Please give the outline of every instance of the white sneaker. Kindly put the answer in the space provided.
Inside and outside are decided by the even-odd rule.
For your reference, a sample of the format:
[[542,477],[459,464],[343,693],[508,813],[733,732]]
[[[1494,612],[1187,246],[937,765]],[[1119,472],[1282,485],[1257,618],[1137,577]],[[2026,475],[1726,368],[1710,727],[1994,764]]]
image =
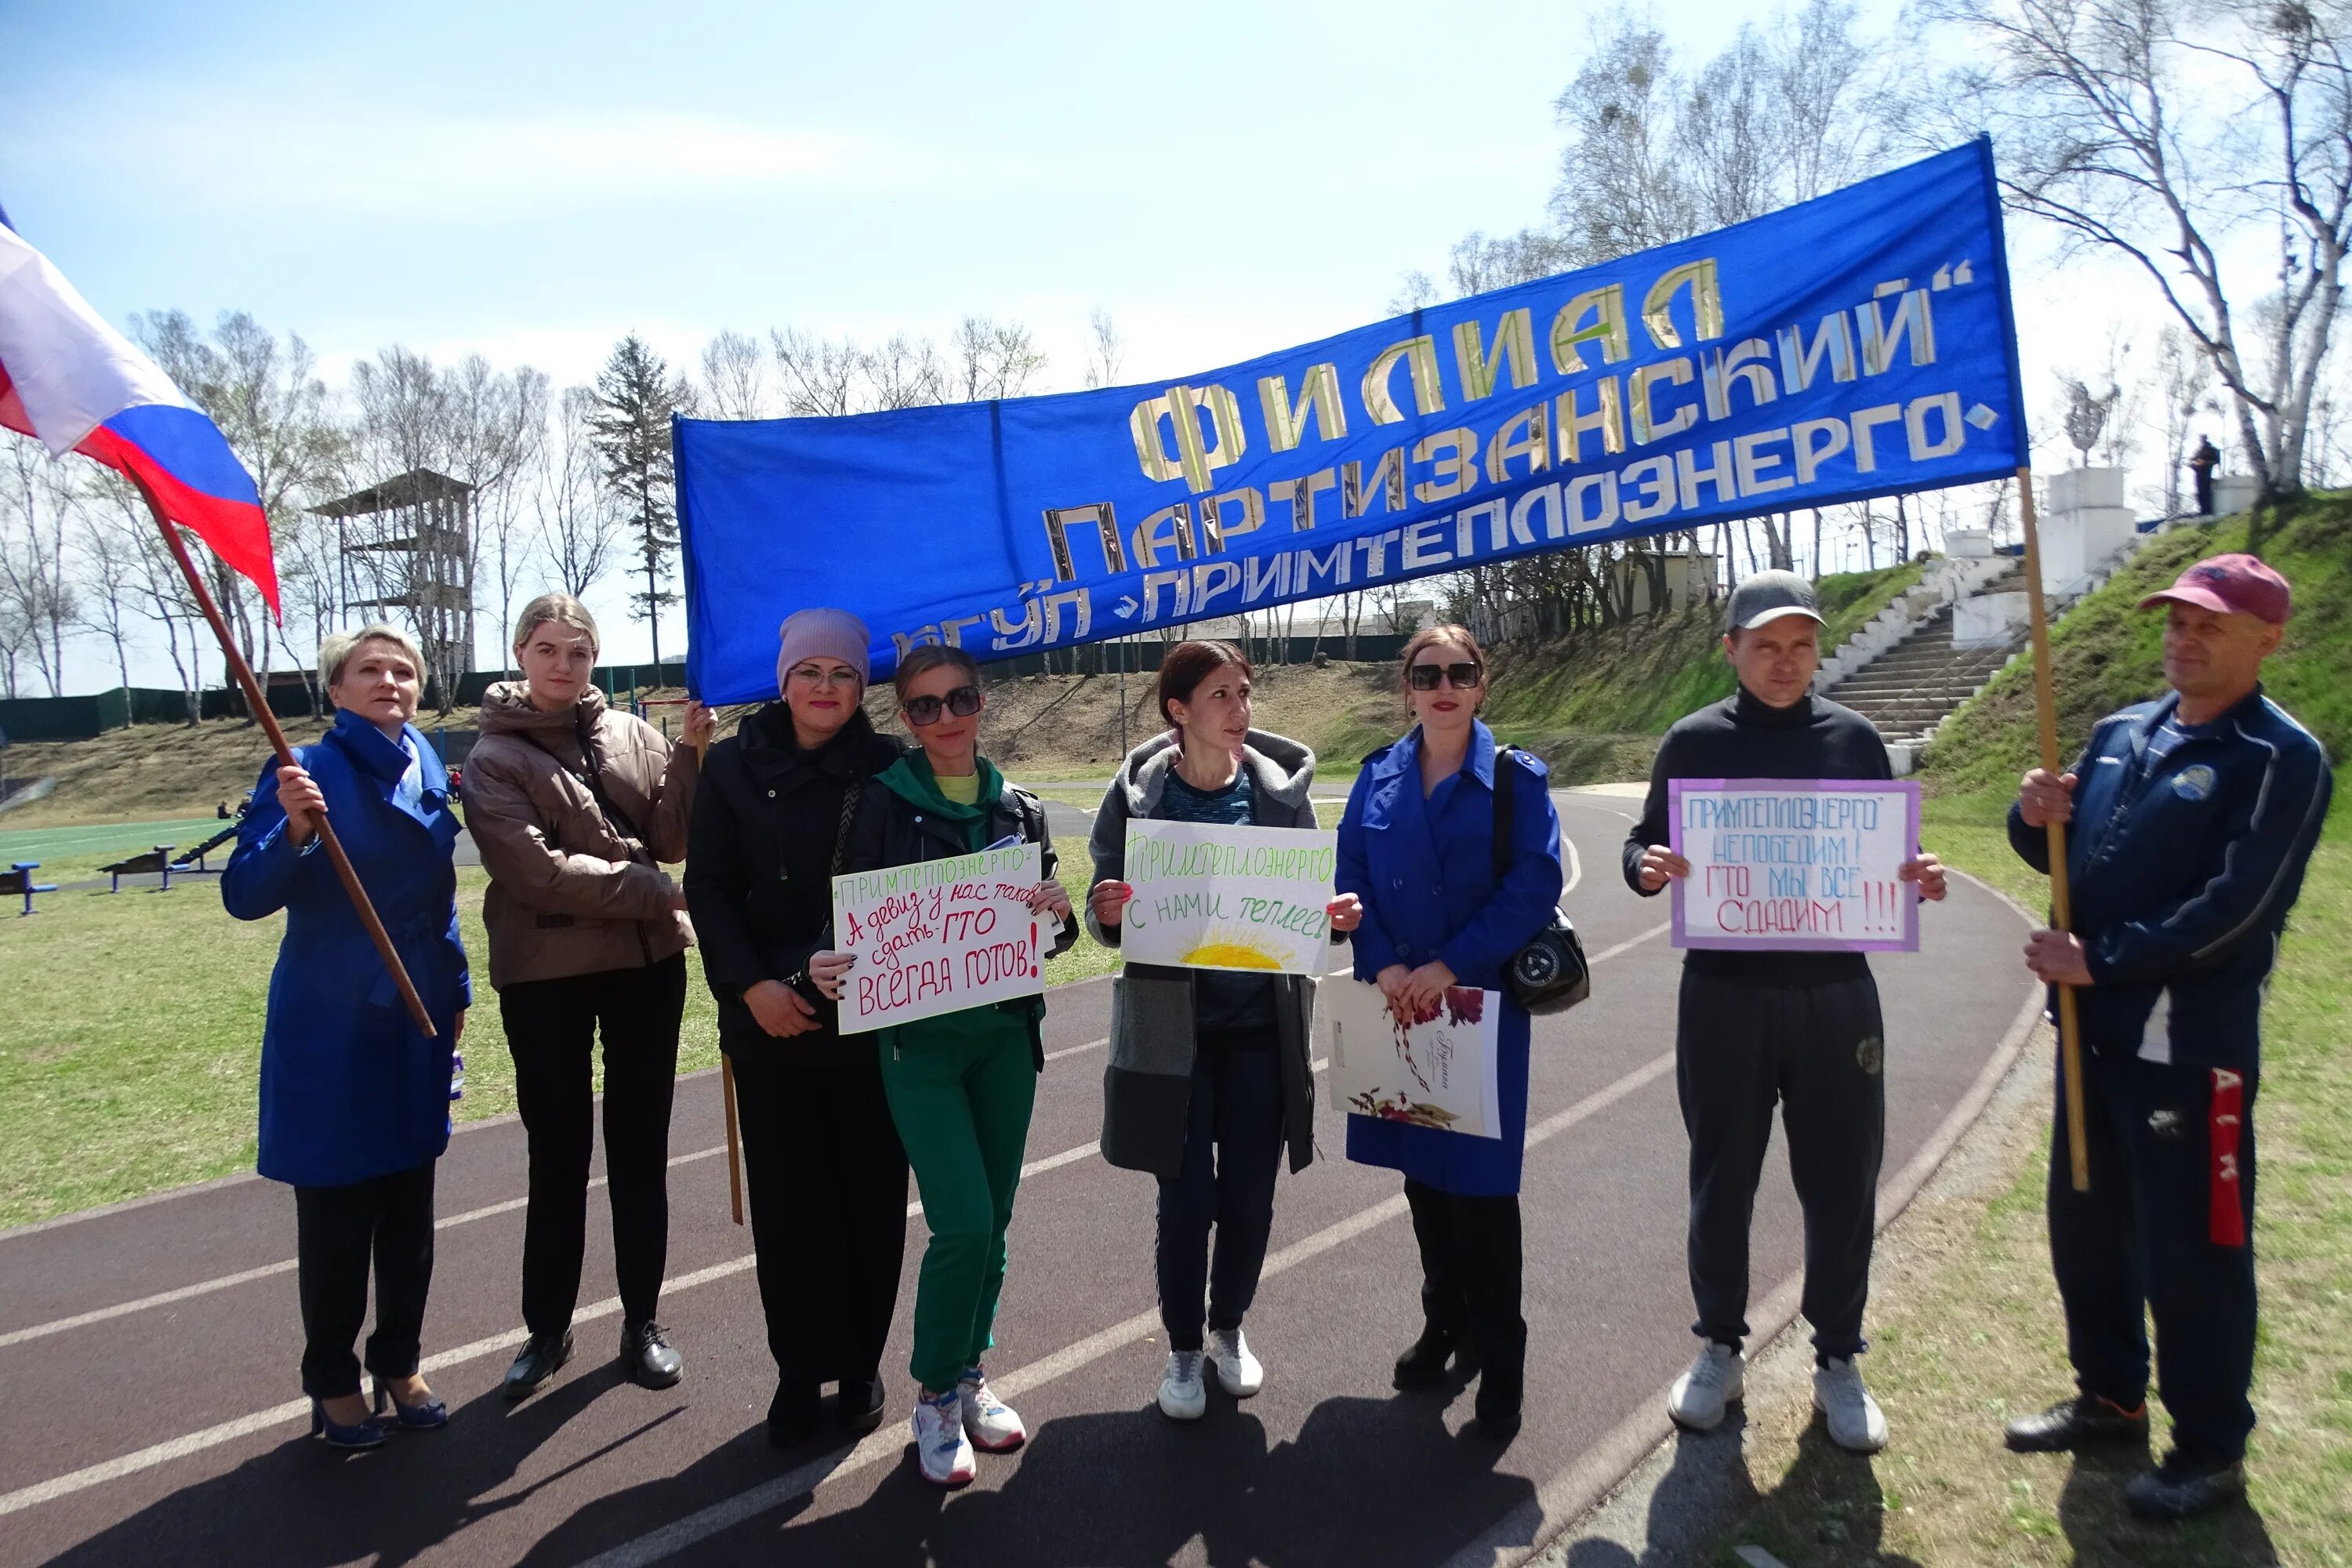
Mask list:
[[913,1431],[920,1470],[925,1479],[950,1489],[965,1485],[973,1479],[975,1472],[973,1451],[961,1419],[959,1394],[953,1390],[938,1395],[919,1392],[913,1416]]
[[1813,1403],[1825,1415],[1829,1435],[1842,1447],[1856,1453],[1874,1453],[1884,1448],[1888,1441],[1888,1427],[1880,1408],[1866,1389],[1852,1358],[1832,1359],[1816,1368],[1813,1378]]
[[1020,1447],[1026,1440],[1025,1427],[1018,1415],[994,1395],[980,1365],[967,1369],[957,1385],[963,1429],[975,1447],[992,1453],[1005,1453]]
[[1678,1425],[1697,1431],[1710,1430],[1721,1423],[1727,1405],[1743,1398],[1745,1357],[1738,1348],[1709,1340],[1685,1372],[1671,1386],[1668,1400],[1669,1415]]
[[1158,1393],[1158,1404],[1163,1414],[1171,1419],[1187,1421],[1199,1419],[1205,1412],[1207,1401],[1202,1373],[1202,1352],[1171,1352]]
[[1228,1394],[1235,1398],[1246,1398],[1259,1392],[1264,1383],[1264,1365],[1251,1353],[1241,1328],[1208,1331],[1203,1355],[1214,1368],[1220,1384]]

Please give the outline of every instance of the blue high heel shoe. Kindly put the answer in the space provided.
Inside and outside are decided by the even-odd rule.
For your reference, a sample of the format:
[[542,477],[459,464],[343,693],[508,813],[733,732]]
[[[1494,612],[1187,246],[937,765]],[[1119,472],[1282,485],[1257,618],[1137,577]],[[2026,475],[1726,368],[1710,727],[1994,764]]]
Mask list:
[[374,1413],[379,1419],[386,1416],[388,1410],[393,1421],[401,1428],[410,1430],[428,1430],[446,1426],[448,1415],[445,1402],[436,1396],[423,1405],[413,1406],[401,1404],[381,1382],[374,1386]]
[[325,1445],[332,1448],[346,1450],[360,1450],[372,1448],[383,1443],[389,1435],[387,1429],[370,1419],[348,1426],[336,1423],[326,1415],[322,1401],[313,1397],[311,1436],[323,1438]]

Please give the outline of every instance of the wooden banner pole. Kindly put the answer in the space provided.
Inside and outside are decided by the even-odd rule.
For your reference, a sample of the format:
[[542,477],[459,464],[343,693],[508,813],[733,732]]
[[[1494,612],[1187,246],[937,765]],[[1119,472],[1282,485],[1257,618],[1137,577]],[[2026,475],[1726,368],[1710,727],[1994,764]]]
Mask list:
[[[2042,769],[2054,777],[2063,772],[2054,710],[2054,692],[2031,467],[2018,469],[2035,695]],[[2089,1191],[2082,1065],[2076,995],[2072,985],[2058,988],[2060,1047],[2072,1184],[2076,1192]],[[2052,912],[2055,930],[2072,930],[2064,823],[2053,819],[2047,823]]]
[[[730,1178],[730,1214],[733,1223],[739,1226],[745,1225],[745,1217],[737,1092],[731,1059],[722,1049],[721,1065],[721,1082],[725,1140]],[[696,743],[698,765],[707,763],[709,743],[707,740]]]
[[[195,601],[209,624],[253,715],[263,729],[281,765],[297,765],[299,762],[268,705],[266,697],[196,569],[178,529],[168,519],[153,494],[142,483],[140,489]],[[432,1019],[331,824],[322,813],[315,818],[316,831],[341,884],[421,1033],[429,1039],[438,1035]]]

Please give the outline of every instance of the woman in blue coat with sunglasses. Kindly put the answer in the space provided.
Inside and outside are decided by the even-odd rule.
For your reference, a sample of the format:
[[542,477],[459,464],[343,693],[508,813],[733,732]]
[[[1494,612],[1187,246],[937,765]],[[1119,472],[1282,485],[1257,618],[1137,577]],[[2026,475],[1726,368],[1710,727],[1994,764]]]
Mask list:
[[[1362,922],[1353,934],[1356,978],[1377,984],[1394,1003],[1433,1000],[1455,984],[1504,992],[1498,1028],[1499,1137],[1476,1137],[1356,1114],[1348,1118],[1348,1158],[1402,1171],[1423,1266],[1424,1331],[1395,1365],[1398,1388],[1431,1387],[1443,1383],[1449,1359],[1463,1376],[1477,1372],[1476,1430],[1502,1441],[1519,1426],[1527,1326],[1520,1312],[1521,1237],[1518,1196],[1527,1120],[1530,1019],[1504,989],[1504,966],[1548,921],[1562,891],[1559,824],[1542,762],[1520,751],[1502,752],[1476,714],[1486,695],[1484,653],[1465,628],[1445,625],[1415,634],[1403,653],[1405,696],[1417,724],[1406,736],[1366,759],[1338,830],[1337,894],[1360,901]],[[1504,875],[1496,877],[1496,801],[1501,789],[1511,789],[1511,836]]]

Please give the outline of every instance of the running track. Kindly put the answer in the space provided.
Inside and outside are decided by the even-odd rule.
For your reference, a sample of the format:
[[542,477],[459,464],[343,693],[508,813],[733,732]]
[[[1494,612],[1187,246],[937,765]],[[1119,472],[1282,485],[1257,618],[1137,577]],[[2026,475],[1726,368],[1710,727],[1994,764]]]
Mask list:
[[[347,1459],[310,1442],[298,1385],[291,1200],[278,1185],[237,1178],[0,1236],[0,1563],[985,1563],[1432,1564],[1517,1560],[1560,1531],[1663,1433],[1660,1393],[1691,1352],[1683,1266],[1684,1151],[1670,1064],[1677,958],[1664,938],[1664,904],[1628,895],[1615,868],[1630,801],[1568,792],[1559,797],[1579,879],[1566,900],[1597,966],[1591,1001],[1538,1026],[1525,1197],[1530,1362],[1526,1429],[1503,1451],[1461,1436],[1469,1394],[1392,1393],[1387,1363],[1418,1330],[1417,1262],[1396,1176],[1344,1163],[1341,1116],[1318,1108],[1319,1161],[1280,1186],[1272,1254],[1248,1329],[1268,1372],[1264,1394],[1239,1405],[1213,1388],[1208,1418],[1179,1427],[1152,1405],[1163,1349],[1152,1303],[1150,1179],[1104,1166],[1095,1150],[1109,986],[1098,981],[1055,991],[992,1377],[1033,1430],[1024,1453],[982,1461],[976,1485],[950,1496],[919,1481],[905,1437],[905,1341],[923,1227],[915,1221],[892,1350],[891,1418],[872,1436],[777,1454],[761,1425],[772,1384],[745,1232],[729,1223],[716,1076],[683,1080],[673,1126],[671,1277],[662,1310],[689,1369],[678,1388],[656,1394],[623,1383],[609,1362],[619,1322],[595,1198],[576,1360],[544,1393],[513,1408],[497,1395],[517,1325],[524,1142],[510,1120],[463,1130],[439,1168],[440,1234],[425,1370],[453,1410],[452,1426]],[[2021,1038],[2032,999],[2014,959],[2019,916],[1985,889],[1956,878],[1950,900],[1927,911],[1923,952],[1876,958],[1888,1021],[1889,1122],[1882,1219],[1906,1199]],[[1753,1270],[1759,1341],[1789,1319],[1800,1252],[1796,1209],[1777,1150],[1757,1206]]]

